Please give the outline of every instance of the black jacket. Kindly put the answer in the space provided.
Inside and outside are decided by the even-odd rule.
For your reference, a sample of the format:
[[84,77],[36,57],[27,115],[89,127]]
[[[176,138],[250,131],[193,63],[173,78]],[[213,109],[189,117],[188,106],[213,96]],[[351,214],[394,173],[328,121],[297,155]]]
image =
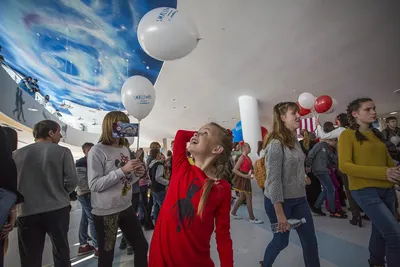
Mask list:
[[14,161],[12,157],[12,152],[9,138],[4,128],[0,126],[0,160],[1,164],[0,173],[0,187],[9,190],[17,195],[17,199],[16,204],[23,202],[23,197],[17,190],[17,169]]

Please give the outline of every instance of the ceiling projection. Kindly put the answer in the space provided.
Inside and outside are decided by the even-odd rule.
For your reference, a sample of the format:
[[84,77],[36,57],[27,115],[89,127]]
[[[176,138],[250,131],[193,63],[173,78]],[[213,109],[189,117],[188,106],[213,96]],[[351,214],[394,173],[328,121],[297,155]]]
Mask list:
[[48,94],[53,102],[61,104],[64,99],[92,108],[107,110],[123,109],[120,93],[122,85],[127,78],[134,75],[141,75],[147,78],[154,84],[162,67],[162,63],[148,56],[140,47],[137,37],[137,27],[140,20],[149,10],[164,6],[176,8],[177,0],[132,0],[128,1],[110,0],[99,0],[95,1],[81,0],[34,0],[3,0],[0,12],[0,44],[3,48],[2,53],[10,66],[25,75],[37,78],[43,94]]

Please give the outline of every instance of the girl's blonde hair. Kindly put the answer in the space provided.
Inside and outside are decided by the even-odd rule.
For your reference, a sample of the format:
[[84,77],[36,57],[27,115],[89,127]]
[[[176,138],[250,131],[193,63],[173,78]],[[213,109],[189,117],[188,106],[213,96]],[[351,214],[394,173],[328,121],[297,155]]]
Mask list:
[[[233,167],[231,163],[231,159],[230,157],[233,145],[232,140],[233,139],[231,131],[224,128],[216,123],[210,123],[209,125],[214,127],[218,129],[219,133],[219,143],[223,148],[223,152],[217,156],[212,165],[211,168],[215,169],[215,177],[221,179],[225,180],[229,180],[232,174]],[[205,207],[210,193],[215,182],[216,181],[212,179],[208,179],[204,185],[203,190],[198,207],[198,214],[201,218]]]
[[110,145],[114,144],[117,139],[118,141],[118,145],[122,147],[126,145],[127,139],[126,142],[124,138],[116,139],[112,137],[113,128],[113,124],[117,122],[129,123],[130,121],[128,116],[124,113],[120,111],[112,111],[108,113],[107,113],[103,120],[102,127],[102,131],[99,142],[103,144],[104,145]]
[[292,102],[283,102],[274,106],[273,111],[274,115],[273,130],[271,134],[269,134],[265,142],[266,147],[274,138],[280,141],[282,145],[292,149],[294,148],[296,143],[297,139],[289,129],[285,126],[283,120],[282,122],[281,116],[285,115],[289,110],[293,110],[297,112],[299,111],[299,107],[296,103]]

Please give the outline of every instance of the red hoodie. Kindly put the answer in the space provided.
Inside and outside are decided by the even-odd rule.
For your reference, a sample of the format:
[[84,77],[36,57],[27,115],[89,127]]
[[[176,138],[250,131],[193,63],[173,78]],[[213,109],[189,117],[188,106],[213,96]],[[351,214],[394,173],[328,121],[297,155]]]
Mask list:
[[222,267],[233,267],[233,256],[232,241],[230,235],[230,219],[231,193],[230,184],[223,179],[214,185],[210,193],[201,219],[197,214],[198,205],[202,194],[202,188],[208,178],[202,170],[195,166],[190,165],[186,152],[186,146],[195,132],[178,131],[175,138],[173,162],[173,174],[166,198],[163,202],[151,243],[150,250],[149,267],[215,267],[210,255],[210,240],[215,226],[217,247]]

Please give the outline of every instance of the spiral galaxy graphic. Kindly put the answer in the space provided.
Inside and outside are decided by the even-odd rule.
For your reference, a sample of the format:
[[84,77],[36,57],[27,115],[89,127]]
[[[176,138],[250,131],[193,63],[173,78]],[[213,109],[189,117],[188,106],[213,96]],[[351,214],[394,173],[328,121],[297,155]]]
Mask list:
[[69,100],[78,104],[93,108],[100,108],[104,110],[114,110],[121,107],[121,101],[120,92],[122,85],[127,78],[134,75],[141,75],[147,77],[154,85],[162,66],[162,62],[156,60],[147,55],[141,48],[137,39],[137,27],[140,20],[149,10],[164,6],[176,8],[177,0],[129,0],[125,1],[113,0],[34,0],[2,0],[0,11],[0,44],[3,48],[2,53],[8,65],[27,76],[38,78],[42,93],[50,95],[53,102],[60,104],[64,100]]

